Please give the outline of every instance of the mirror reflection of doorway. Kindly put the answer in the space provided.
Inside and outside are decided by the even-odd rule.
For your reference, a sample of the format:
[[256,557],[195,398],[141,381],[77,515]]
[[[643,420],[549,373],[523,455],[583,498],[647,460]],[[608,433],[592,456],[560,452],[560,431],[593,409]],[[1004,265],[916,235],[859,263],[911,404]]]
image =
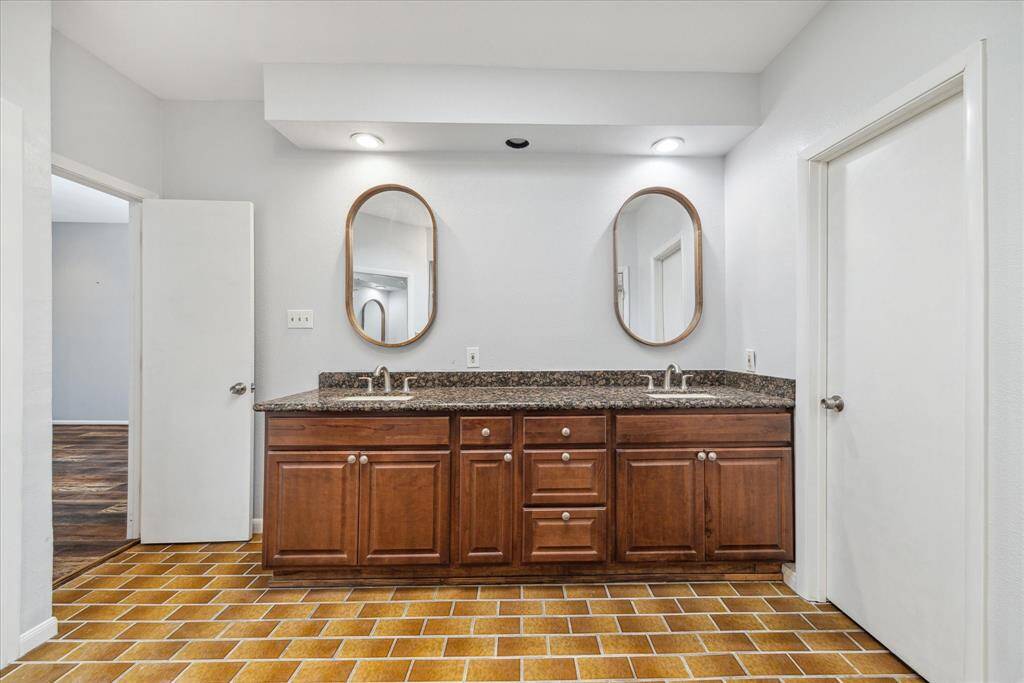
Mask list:
[[354,307],[359,315],[359,323],[362,330],[376,341],[385,342],[405,339],[415,335],[415,331],[410,329],[409,300],[409,275],[393,272],[389,273],[379,270],[364,269],[353,272],[353,291]]

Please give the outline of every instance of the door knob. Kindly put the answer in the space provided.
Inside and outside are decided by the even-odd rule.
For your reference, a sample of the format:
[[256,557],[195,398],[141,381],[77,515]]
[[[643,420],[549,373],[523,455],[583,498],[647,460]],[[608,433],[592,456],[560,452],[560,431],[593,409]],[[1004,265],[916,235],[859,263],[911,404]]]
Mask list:
[[707,458],[707,454],[702,451],[697,453],[697,459],[700,461],[705,461]]
[[823,398],[820,403],[821,407],[827,410],[832,410],[836,412],[842,412],[845,406],[843,398],[838,395],[834,395],[828,398]]
[[481,429],[481,435],[486,438],[487,436],[488,438],[491,434],[491,430],[487,427],[485,427]]
[[561,458],[563,462],[569,462],[571,458],[571,457],[570,453],[566,452],[561,453]]
[[368,462],[368,457],[365,455],[360,455],[359,460],[360,464],[367,464]]
[[710,461],[714,461],[717,460],[717,453],[715,452],[709,452],[707,456]]
[[349,455],[346,461],[350,464],[355,464],[357,459],[355,455]]
[[507,462],[511,462],[512,460],[512,454],[510,453],[505,453],[503,457],[504,461]]
[[229,387],[229,391],[233,394],[238,395],[242,395],[246,393],[247,389],[246,383],[238,382]]
[[560,518],[564,521],[569,521],[571,517],[569,512],[563,512]]
[[564,437],[569,437],[571,433],[571,429],[567,427],[563,427],[561,430],[561,435]]

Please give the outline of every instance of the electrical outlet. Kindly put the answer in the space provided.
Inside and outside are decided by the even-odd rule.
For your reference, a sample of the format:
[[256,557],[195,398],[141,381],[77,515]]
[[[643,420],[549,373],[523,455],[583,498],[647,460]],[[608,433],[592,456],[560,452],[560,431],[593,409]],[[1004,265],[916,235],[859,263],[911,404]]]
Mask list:
[[289,309],[287,312],[287,327],[291,329],[313,329],[313,311],[305,309]]
[[466,347],[466,368],[480,368],[479,347]]
[[756,351],[753,349],[746,349],[745,357],[746,361],[746,371],[751,373],[756,372]]

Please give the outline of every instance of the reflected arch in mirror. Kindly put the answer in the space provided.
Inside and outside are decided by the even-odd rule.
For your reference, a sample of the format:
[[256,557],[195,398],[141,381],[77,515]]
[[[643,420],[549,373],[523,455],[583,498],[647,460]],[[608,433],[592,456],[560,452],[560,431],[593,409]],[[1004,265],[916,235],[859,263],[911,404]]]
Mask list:
[[699,323],[703,308],[701,237],[700,217],[691,201],[678,191],[664,187],[649,187],[636,192],[625,201],[616,215],[613,227],[613,253],[614,303],[617,318],[623,329],[634,339],[649,346],[662,346],[677,343],[691,334]]
[[415,342],[428,331],[436,315],[437,289],[436,274],[437,228],[433,211],[423,197],[408,187],[390,184],[371,188],[357,197],[348,214],[345,231],[345,289],[346,311],[350,323],[362,339],[382,347],[401,347]]

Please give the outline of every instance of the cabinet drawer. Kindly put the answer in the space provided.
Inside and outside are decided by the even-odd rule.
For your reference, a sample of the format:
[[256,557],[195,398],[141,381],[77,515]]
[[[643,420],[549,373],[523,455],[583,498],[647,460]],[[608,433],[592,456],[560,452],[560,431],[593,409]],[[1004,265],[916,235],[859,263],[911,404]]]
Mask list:
[[285,448],[309,446],[350,447],[371,446],[447,446],[449,442],[449,417],[270,417],[267,421],[267,444],[269,448]]
[[606,531],[606,508],[523,509],[523,536],[522,559],[524,563],[604,562],[607,558]]
[[693,414],[659,414],[621,415],[616,417],[616,436],[618,444],[680,444],[704,445],[718,443],[752,442],[765,443],[789,443],[791,439],[791,418],[789,413],[746,413],[724,414],[703,413]]
[[607,453],[603,450],[560,450],[556,451],[525,451],[523,477],[524,504],[597,505],[606,502],[606,475]]
[[606,440],[606,421],[603,415],[596,416],[554,416],[528,417],[524,418],[524,441],[526,445],[545,444],[603,444]]
[[462,446],[510,446],[512,442],[513,425],[512,417],[474,417],[460,417],[460,437]]

